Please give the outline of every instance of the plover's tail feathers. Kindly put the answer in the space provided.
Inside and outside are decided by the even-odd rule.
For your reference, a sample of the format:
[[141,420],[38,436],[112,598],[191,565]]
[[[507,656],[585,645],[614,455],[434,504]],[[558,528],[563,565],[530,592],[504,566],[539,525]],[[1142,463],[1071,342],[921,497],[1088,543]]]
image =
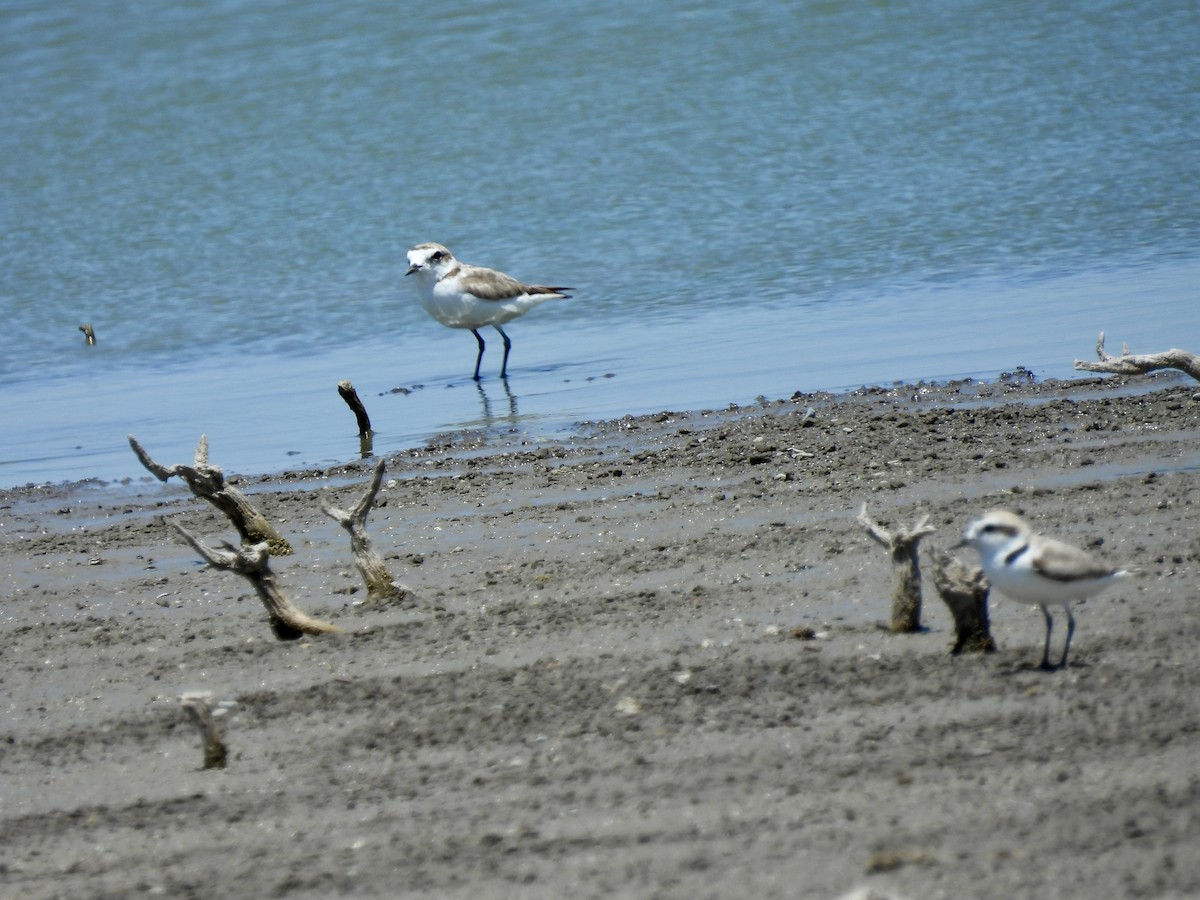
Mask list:
[[526,287],[526,293],[537,295],[554,295],[546,299],[570,299],[570,295],[564,292],[574,290],[573,288],[564,286],[554,286],[530,285]]

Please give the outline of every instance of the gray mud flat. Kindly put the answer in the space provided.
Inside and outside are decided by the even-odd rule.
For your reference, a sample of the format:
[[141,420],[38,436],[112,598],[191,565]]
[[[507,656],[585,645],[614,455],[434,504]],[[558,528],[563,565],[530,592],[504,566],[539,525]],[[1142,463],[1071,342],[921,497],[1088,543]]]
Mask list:
[[[299,607],[343,627],[345,634],[278,643],[245,582],[202,565],[168,524],[177,520],[210,543],[235,539],[227,524],[173,483],[24,489],[0,494],[2,733],[0,737],[0,897],[434,897],[838,897],[858,887],[907,898],[1187,897],[1200,895],[1200,406],[1195,387],[1171,381],[922,386],[593,424],[561,443],[535,444],[510,435],[451,436],[394,459],[367,528],[394,574],[417,594],[413,606],[366,605],[343,531],[320,511],[320,489],[348,507],[367,483],[368,467],[237,479],[297,550],[271,564]],[[881,522],[905,525],[927,513],[938,530],[922,546],[949,548],[971,516],[998,505],[1141,575],[1079,606],[1070,670],[1040,673],[1042,614],[994,595],[991,622],[999,653],[952,657],[953,623],[926,578],[924,634],[888,635],[889,562],[854,521],[863,500]],[[198,735],[179,711],[179,694],[200,689],[233,704],[225,718],[229,768],[204,772]]]

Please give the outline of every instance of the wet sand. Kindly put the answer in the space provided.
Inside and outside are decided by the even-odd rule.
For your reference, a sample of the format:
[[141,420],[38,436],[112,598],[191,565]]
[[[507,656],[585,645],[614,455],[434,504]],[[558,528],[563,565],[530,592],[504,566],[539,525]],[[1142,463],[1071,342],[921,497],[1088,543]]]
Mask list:
[[[394,458],[367,527],[376,547],[414,602],[367,604],[343,530],[320,510],[323,489],[337,506],[352,507],[368,482],[369,461],[338,470],[234,478],[293,544],[295,554],[271,560],[281,584],[303,610],[338,624],[344,634],[277,642],[249,585],[236,575],[204,566],[169,524],[180,522],[211,544],[237,538],[230,525],[176,482],[27,488],[0,492],[4,724],[0,747],[0,895],[13,898],[430,896],[445,897],[838,897],[860,888],[896,897],[1179,897],[1200,895],[1200,390],[1179,378],[1031,383],[1016,375],[994,384],[917,385],[839,395],[802,395],[749,408],[631,418],[585,426],[564,442],[527,444],[521,435],[449,435]],[[922,548],[950,548],[974,514],[1000,506],[1139,575],[1078,606],[1070,669],[1040,672],[1041,612],[993,595],[991,613],[998,653],[952,656],[953,625],[926,572],[923,634],[889,635],[890,563],[854,519],[864,500],[877,520],[894,527],[928,515],[936,529]],[[222,719],[230,754],[225,770],[202,770],[199,737],[180,711],[179,695],[193,690],[231,703]]]

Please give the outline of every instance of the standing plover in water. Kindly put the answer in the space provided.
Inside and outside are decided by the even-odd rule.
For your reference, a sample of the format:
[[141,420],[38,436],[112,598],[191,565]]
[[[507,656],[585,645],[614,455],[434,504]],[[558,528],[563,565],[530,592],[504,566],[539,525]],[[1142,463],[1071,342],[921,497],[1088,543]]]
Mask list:
[[478,352],[473,377],[478,382],[480,365],[486,344],[478,329],[488,325],[494,327],[503,338],[504,352],[500,377],[506,378],[511,341],[501,326],[547,300],[567,298],[570,288],[523,284],[505,273],[459,262],[446,247],[436,243],[421,243],[406,254],[410,265],[404,275],[416,275],[416,286],[419,302],[432,317],[447,327],[469,329],[478,341]]
[[1037,534],[1018,516],[1008,511],[996,510],[987,513],[969,524],[964,534],[964,543],[971,545],[979,552],[984,572],[993,586],[1009,597],[1040,606],[1046,621],[1046,636],[1041,668],[1050,670],[1049,653],[1053,621],[1048,606],[1059,605],[1066,611],[1069,626],[1059,667],[1066,667],[1075,624],[1069,602],[1097,594],[1131,573],[1106,565],[1076,546]]

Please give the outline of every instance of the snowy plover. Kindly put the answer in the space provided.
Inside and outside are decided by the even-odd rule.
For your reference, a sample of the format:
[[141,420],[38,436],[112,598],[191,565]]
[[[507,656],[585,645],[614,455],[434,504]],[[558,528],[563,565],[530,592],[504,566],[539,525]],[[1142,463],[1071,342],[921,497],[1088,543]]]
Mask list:
[[504,341],[504,353],[500,376],[505,379],[511,341],[500,325],[523,314],[536,305],[547,300],[568,298],[564,292],[572,288],[524,284],[500,271],[459,263],[445,246],[435,243],[421,243],[406,254],[410,265],[405,275],[417,275],[416,286],[419,302],[432,317],[447,327],[470,329],[478,342],[478,352],[473,379],[480,380],[479,369],[486,343],[477,329],[489,324],[498,331]]
[[1048,670],[1052,618],[1047,606],[1060,604],[1066,612],[1068,621],[1067,636],[1059,666],[1065,668],[1075,624],[1069,601],[1083,599],[1107,588],[1130,573],[1110,567],[1079,548],[1035,533],[1019,516],[1007,511],[994,509],[969,524],[963,536],[963,543],[973,546],[979,552],[983,570],[993,586],[1011,598],[1041,606],[1046,623],[1046,638],[1041,667]]

